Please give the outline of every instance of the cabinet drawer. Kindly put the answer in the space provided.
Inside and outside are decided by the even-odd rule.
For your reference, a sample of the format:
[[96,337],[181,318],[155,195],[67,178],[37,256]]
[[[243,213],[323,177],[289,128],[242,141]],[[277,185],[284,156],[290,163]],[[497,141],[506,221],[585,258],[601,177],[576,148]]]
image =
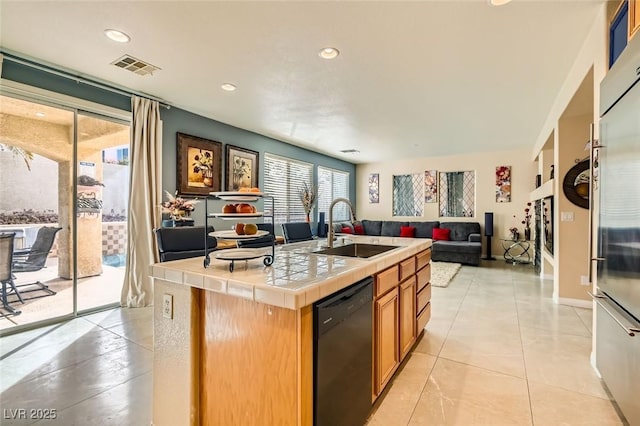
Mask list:
[[431,316],[431,305],[429,302],[422,312],[418,315],[417,322],[417,333],[418,335],[422,332],[429,320]]
[[417,291],[419,291],[425,287],[430,281],[431,277],[431,264],[429,263],[423,268],[418,271],[416,275],[417,275]]
[[398,285],[399,281],[399,267],[400,266],[396,265],[384,271],[377,274],[375,279],[376,289],[375,293],[375,297],[379,297],[394,287]]
[[416,261],[414,256],[410,258],[405,260],[400,263],[400,277],[399,281],[402,282],[410,276],[414,274],[416,270]]
[[416,257],[417,262],[416,269],[420,269],[430,262],[431,258],[431,250],[430,248],[417,254]]
[[417,308],[416,312],[421,312],[430,301],[431,297],[431,286],[430,284],[417,293]]

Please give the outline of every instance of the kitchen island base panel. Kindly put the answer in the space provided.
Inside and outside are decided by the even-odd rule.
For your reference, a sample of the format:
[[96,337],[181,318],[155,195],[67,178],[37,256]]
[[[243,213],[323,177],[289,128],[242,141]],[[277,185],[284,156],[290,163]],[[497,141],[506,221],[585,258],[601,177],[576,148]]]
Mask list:
[[[310,307],[297,311],[206,291],[203,298],[202,369],[201,382],[202,396],[202,425],[218,425],[311,424],[303,420],[298,424],[299,410],[305,405],[312,405],[310,387],[303,388],[300,384],[303,377],[312,375],[312,353],[310,333],[312,329],[312,315]],[[312,408],[307,408],[306,412],[310,414]]]
[[312,425],[313,324],[311,307],[293,310],[200,289],[186,287],[155,278],[155,305],[162,306],[162,294],[173,294],[174,308],[173,319],[163,318],[161,310],[155,309],[154,320],[154,397],[153,424],[157,426],[192,425],[262,425],[267,424]]
[[[199,411],[200,407],[199,384],[199,375],[193,373],[200,369],[200,335],[201,302],[202,290],[196,288],[173,284],[159,279],[154,279],[154,351],[153,374],[153,413],[155,426],[200,425]],[[164,318],[162,312],[163,294],[173,295],[173,319]]]

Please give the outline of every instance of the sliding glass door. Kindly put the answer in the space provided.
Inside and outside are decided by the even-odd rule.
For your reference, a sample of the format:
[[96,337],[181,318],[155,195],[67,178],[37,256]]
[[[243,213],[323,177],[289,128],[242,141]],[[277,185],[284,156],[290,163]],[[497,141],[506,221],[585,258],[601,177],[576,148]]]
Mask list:
[[77,205],[76,226],[78,235],[77,244],[77,306],[80,311],[119,302],[124,276],[126,259],[129,164],[129,150],[130,130],[128,124],[103,117],[80,112],[78,116],[77,173],[77,184],[76,201]]
[[0,288],[6,297],[6,303],[0,303],[0,332],[74,315],[78,312],[118,303],[124,275],[124,257],[126,253],[126,217],[128,193],[128,177],[129,127],[127,123],[61,106],[1,95],[0,100],[0,227],[0,233],[13,233],[13,250],[0,255],[11,259],[13,280]]

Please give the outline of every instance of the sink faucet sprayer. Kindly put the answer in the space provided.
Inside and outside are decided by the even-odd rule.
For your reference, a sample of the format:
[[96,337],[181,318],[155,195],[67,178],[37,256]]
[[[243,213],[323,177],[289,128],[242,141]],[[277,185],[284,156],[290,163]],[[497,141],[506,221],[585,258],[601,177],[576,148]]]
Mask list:
[[348,198],[335,198],[331,203],[329,209],[329,217],[328,222],[329,220],[328,227],[327,242],[328,248],[333,248],[333,240],[334,236],[333,223],[333,206],[339,202],[345,202],[348,206],[350,210],[352,223],[356,221],[356,218],[353,206]]

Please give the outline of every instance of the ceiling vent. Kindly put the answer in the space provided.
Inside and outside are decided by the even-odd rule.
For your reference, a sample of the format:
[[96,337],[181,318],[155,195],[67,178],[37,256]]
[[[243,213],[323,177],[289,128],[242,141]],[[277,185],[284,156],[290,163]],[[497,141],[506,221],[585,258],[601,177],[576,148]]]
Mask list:
[[347,150],[342,150],[339,152],[347,154],[354,153],[359,153],[360,151],[356,149],[345,149]]
[[152,75],[154,71],[160,70],[160,68],[140,60],[129,55],[125,55],[120,58],[111,63],[111,64],[116,66],[130,71],[141,76]]

